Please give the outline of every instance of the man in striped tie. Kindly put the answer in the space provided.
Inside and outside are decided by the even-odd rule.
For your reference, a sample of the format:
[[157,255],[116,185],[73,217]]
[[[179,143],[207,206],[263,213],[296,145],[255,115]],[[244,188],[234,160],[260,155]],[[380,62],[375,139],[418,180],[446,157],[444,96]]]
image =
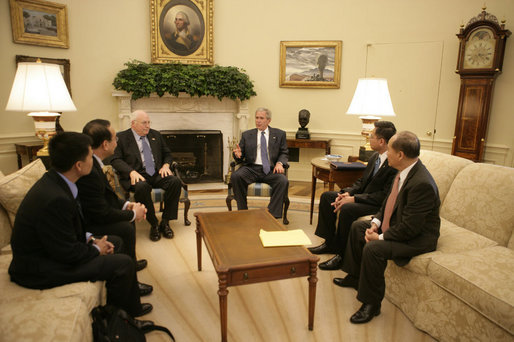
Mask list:
[[271,111],[266,108],[258,108],[255,113],[255,122],[256,128],[243,132],[240,142],[233,151],[234,158],[237,163],[243,163],[243,166],[234,172],[231,177],[231,181],[234,191],[234,197],[237,203],[238,210],[248,209],[247,204],[247,193],[248,185],[252,183],[259,182],[269,184],[272,188],[271,200],[268,206],[269,212],[276,218],[282,217],[284,199],[287,195],[289,182],[284,173],[288,162],[288,151],[285,131],[268,126],[271,120]]
[[440,224],[439,211],[440,201],[437,185],[429,172],[419,159],[420,144],[416,134],[404,130],[392,137],[389,142],[388,159],[391,166],[399,170],[387,197],[380,210],[371,221],[356,221],[352,225],[344,259],[343,269],[348,275],[344,278],[334,278],[334,283],[339,286],[346,287],[352,287],[358,290],[357,299],[363,303],[361,307],[349,320],[353,323],[365,323],[380,314],[381,304],[385,291],[385,283],[384,274],[388,260],[393,260],[397,265],[402,266],[406,265],[412,257],[435,250],[439,234]]

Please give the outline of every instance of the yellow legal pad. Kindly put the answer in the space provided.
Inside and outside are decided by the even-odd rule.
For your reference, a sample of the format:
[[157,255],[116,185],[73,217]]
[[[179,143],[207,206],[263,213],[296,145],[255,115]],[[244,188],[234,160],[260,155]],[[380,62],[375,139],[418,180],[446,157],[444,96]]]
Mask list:
[[259,236],[264,247],[290,246],[309,245],[311,244],[309,237],[300,229],[284,231],[267,231],[260,229]]

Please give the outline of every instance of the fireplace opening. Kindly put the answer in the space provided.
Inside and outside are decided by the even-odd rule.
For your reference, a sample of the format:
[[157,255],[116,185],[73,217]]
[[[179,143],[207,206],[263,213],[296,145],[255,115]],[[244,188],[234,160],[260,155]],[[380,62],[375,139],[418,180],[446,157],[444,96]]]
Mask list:
[[161,133],[171,151],[173,159],[178,165],[178,171],[182,179],[187,183],[198,183],[223,182],[223,139],[221,131],[217,130],[162,130]]

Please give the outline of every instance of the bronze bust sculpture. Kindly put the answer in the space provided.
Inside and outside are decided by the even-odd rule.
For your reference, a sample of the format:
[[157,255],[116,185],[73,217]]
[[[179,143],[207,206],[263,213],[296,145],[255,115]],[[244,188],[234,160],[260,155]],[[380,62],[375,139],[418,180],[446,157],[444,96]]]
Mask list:
[[301,126],[296,133],[296,139],[310,139],[310,134],[307,127],[305,126],[309,123],[310,117],[310,112],[305,109],[301,109],[299,113],[298,118],[300,126]]

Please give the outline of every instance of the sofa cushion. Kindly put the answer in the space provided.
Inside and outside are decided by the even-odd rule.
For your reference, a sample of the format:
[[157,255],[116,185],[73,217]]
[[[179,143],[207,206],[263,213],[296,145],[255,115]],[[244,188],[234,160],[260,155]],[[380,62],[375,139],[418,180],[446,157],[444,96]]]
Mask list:
[[420,159],[430,172],[438,187],[441,204],[445,198],[447,193],[450,188],[455,177],[465,166],[472,164],[472,161],[466,159],[443,153],[426,150],[420,150]]
[[456,253],[471,250],[495,246],[498,245],[495,241],[489,239],[481,235],[460,227],[445,219],[441,218],[440,236],[438,240],[436,251],[419,255],[411,259],[411,260],[405,267],[406,269],[419,274],[427,274],[427,268],[429,263],[433,256],[441,254]]
[[514,268],[514,251],[501,246],[496,246],[454,254],[442,254],[434,255],[428,267],[428,274],[431,280],[485,316],[514,335],[514,278],[511,273]]
[[466,166],[456,177],[440,209],[440,216],[462,227],[475,232],[495,241],[506,247],[514,230],[514,211],[511,206],[514,201],[514,168],[477,163]]
[[[10,243],[11,233],[12,228],[11,227],[9,218],[7,213],[4,208],[0,206],[0,249],[2,249],[7,245]],[[1,180],[4,176],[4,175],[0,170],[0,178]]]
[[42,290],[26,288],[10,281],[10,277],[7,270],[12,259],[12,255],[0,255],[0,287],[2,290],[2,294],[0,297],[0,306],[11,302],[15,303],[25,301],[37,301],[45,299],[76,297],[82,301],[89,313],[95,306],[105,303],[105,282],[101,281],[93,282],[79,282]]
[[0,310],[0,334],[2,341],[12,341],[37,342],[41,341],[64,342],[93,341],[92,334],[91,323],[88,310],[84,304],[79,298],[72,297],[70,298],[46,299],[35,301],[29,301],[13,302],[2,304],[2,310]]
[[0,179],[0,204],[5,208],[8,213],[11,225],[14,225],[14,220],[18,207],[28,191],[37,180],[42,177],[46,170],[44,165],[40,159],[36,159],[36,160],[19,170]]

